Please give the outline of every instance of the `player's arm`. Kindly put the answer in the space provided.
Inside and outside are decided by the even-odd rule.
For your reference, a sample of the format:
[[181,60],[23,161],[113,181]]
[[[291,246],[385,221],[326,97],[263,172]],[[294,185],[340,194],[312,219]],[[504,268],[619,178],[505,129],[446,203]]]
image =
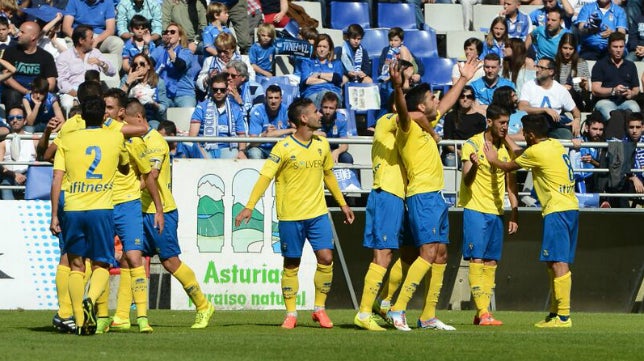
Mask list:
[[54,170],[52,183],[51,190],[51,213],[50,230],[55,236],[61,232],[61,229],[58,218],[59,206],[59,202],[62,184],[62,182],[65,172],[61,170]]
[[518,207],[519,203],[518,192],[518,188],[516,178],[516,172],[509,172],[505,174],[506,180],[506,188],[511,208],[511,212],[510,219],[508,225],[508,234],[513,234],[517,232],[518,228]]
[[518,145],[516,143],[512,136],[508,134],[504,139],[503,143],[509,151],[510,155],[513,159],[519,156],[523,153],[524,149]]
[[401,130],[405,133],[409,131],[411,119],[410,121],[408,110],[405,99],[402,89],[403,80],[402,79],[402,75],[399,63],[395,62],[390,67],[390,79],[392,83],[394,90],[394,100],[396,108],[398,115],[398,123]]
[[259,178],[256,183],[252,190],[250,195],[249,200],[244,209],[236,216],[235,221],[236,226],[239,227],[244,220],[246,224],[251,217],[251,216],[256,204],[260,199],[270,184],[272,179],[264,175],[260,174]]
[[467,187],[470,187],[473,183],[476,177],[477,172],[479,164],[477,153],[473,152],[469,156],[469,160],[463,161],[462,168],[462,180]]
[[509,162],[504,162],[499,160],[497,152],[495,148],[488,142],[486,142],[483,149],[486,157],[489,163],[493,166],[501,169],[506,172],[512,172],[521,168],[513,159]]
[[345,215],[345,224],[352,224],[355,218],[354,214],[350,208],[346,203],[338,184],[337,179],[331,169],[326,169],[328,170],[324,170],[324,182],[327,188],[330,192],[340,207],[342,211]]
[[132,137],[143,136],[147,133],[148,129],[145,125],[141,124],[134,124],[124,123],[121,129],[121,132],[124,136],[127,139]]
[[164,228],[164,218],[163,205],[161,200],[160,193],[158,188],[157,181],[159,174],[158,168],[152,177],[152,170],[150,173],[142,175],[144,182],[146,188],[147,188],[150,195],[155,206],[154,226],[158,231],[159,234],[161,234]]

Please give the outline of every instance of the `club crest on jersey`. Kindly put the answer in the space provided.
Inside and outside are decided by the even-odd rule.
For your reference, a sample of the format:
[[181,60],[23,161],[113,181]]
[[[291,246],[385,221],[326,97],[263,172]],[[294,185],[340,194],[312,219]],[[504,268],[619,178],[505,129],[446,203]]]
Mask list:
[[272,153],[269,155],[269,159],[276,163],[279,163],[280,161],[280,157]]
[[321,157],[322,154],[322,149],[320,148],[318,148],[318,152]]

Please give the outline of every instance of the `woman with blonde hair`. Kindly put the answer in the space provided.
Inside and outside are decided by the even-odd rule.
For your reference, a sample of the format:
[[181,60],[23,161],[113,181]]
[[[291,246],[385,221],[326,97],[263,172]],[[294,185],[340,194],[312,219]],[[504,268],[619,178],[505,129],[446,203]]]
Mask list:
[[232,60],[241,60],[240,54],[236,53],[237,43],[235,37],[229,33],[220,33],[215,39],[214,44],[217,51],[217,56],[210,56],[205,59],[201,69],[197,77],[196,84],[199,89],[205,93],[209,92],[208,86],[210,79],[219,73],[226,71],[226,65]]
[[169,106],[174,107],[192,107],[196,106],[194,83],[191,69],[193,61],[193,56],[191,51],[187,48],[188,42],[186,35],[181,25],[174,23],[170,23],[162,34],[163,46],[156,47],[150,56],[155,62],[155,71],[158,75],[165,83],[167,96],[169,100]]

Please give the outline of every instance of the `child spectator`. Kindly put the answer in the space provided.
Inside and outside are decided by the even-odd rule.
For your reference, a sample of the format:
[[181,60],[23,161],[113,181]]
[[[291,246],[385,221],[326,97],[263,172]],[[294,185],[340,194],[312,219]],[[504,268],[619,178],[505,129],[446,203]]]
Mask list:
[[[301,27],[299,31],[299,38],[307,41],[312,45],[314,45],[319,35],[319,33],[316,28],[310,27]],[[301,76],[301,69],[302,63],[305,58],[301,57],[292,56],[288,59],[294,66],[294,75]]]
[[345,40],[342,45],[340,54],[338,55],[345,69],[345,74],[351,82],[373,83],[371,76],[371,64],[368,52],[361,44],[362,39],[364,35],[364,29],[358,24],[353,24],[348,27],[345,36]]
[[206,18],[209,24],[209,25],[204,28],[202,34],[203,46],[207,54],[215,56],[218,54],[214,42],[218,35],[223,32],[232,34],[229,28],[224,25],[228,23],[229,16],[228,9],[224,3],[216,2],[207,6]]
[[49,85],[47,79],[37,76],[31,84],[31,92],[27,93],[23,98],[23,104],[26,114],[26,125],[25,130],[31,133],[36,132],[43,132],[50,119],[55,116],[59,119],[65,119],[62,112],[61,107],[55,94],[48,91]]
[[259,82],[264,78],[271,78],[274,74],[274,58],[276,51],[273,42],[276,36],[275,28],[272,24],[262,23],[257,28],[258,42],[252,45],[249,52],[250,63],[256,74],[256,81]]
[[508,39],[508,32],[506,23],[504,17],[500,16],[493,20],[488,33],[483,44],[483,52],[480,57],[483,58],[489,53],[493,53],[497,54],[502,60],[504,56],[504,52],[505,44]]
[[519,38],[525,42],[527,36],[532,32],[532,24],[529,16],[519,10],[521,4],[521,0],[505,0],[503,4],[504,9],[501,13],[501,15],[505,16],[505,21],[509,38]]
[[146,18],[137,14],[130,19],[129,28],[133,35],[130,39],[125,42],[122,54],[123,62],[122,67],[124,73],[128,73],[131,66],[130,61],[138,54],[142,53],[148,56],[156,48],[155,44],[152,40],[151,31],[151,24]]
[[404,38],[404,31],[399,27],[390,28],[388,35],[389,41],[389,46],[383,48],[379,61],[381,71],[378,80],[380,83],[380,95],[381,99],[388,99],[393,90],[390,82],[389,69],[391,63],[395,60],[400,62],[404,78],[403,89],[407,89],[420,81],[420,76],[418,73],[418,66],[413,57],[409,49],[403,44]]
[[0,50],[4,50],[6,48],[10,46],[14,46],[16,43],[10,33],[10,24],[9,20],[5,17],[0,17]]

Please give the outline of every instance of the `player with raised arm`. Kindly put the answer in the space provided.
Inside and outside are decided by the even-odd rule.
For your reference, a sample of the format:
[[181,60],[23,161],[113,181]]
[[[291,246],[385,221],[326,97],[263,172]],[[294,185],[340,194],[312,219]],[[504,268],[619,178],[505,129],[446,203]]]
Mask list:
[[520,168],[532,169],[535,189],[542,207],[543,223],[543,231],[540,261],[546,262],[551,288],[550,313],[545,319],[535,324],[536,327],[544,328],[561,327],[573,327],[570,315],[570,298],[572,281],[570,267],[574,260],[578,233],[578,200],[574,192],[575,186],[573,169],[567,150],[556,140],[547,137],[548,131],[548,122],[543,114],[535,114],[522,117],[523,131],[528,147],[516,159],[506,162],[499,160],[496,150],[491,144],[487,143],[484,149],[485,155],[490,164],[507,172],[515,171]]
[[462,145],[462,176],[460,188],[459,206],[464,208],[463,215],[463,240],[462,251],[464,259],[469,261],[469,280],[472,296],[477,309],[473,324],[484,326],[501,326],[502,322],[494,318],[489,311],[489,305],[494,287],[497,264],[501,257],[503,238],[504,195],[507,190],[512,212],[508,225],[508,234],[514,234],[518,228],[518,197],[515,173],[507,173],[490,165],[483,153],[486,142],[497,150],[500,160],[510,161],[510,154],[504,145],[504,140],[507,134],[510,113],[505,109],[493,104],[487,107],[487,130],[472,137]]
[[391,308],[388,314],[397,329],[403,331],[411,330],[407,324],[405,313],[408,304],[421,281],[431,269],[431,277],[423,311],[418,321],[418,327],[426,329],[454,330],[454,327],[445,324],[437,318],[435,314],[447,260],[447,248],[449,228],[448,221],[448,206],[442,195],[444,176],[437,144],[432,134],[425,131],[412,119],[425,119],[434,125],[440,118],[442,114],[454,105],[467,81],[472,77],[478,64],[477,60],[471,59],[461,67],[461,77],[440,102],[434,96],[428,84],[424,83],[413,88],[404,96],[402,90],[403,81],[397,66],[392,68],[391,74],[396,108],[398,112],[398,129],[396,133],[396,145],[407,174],[408,181],[406,199],[408,209],[411,232],[420,255],[410,267],[395,304]]
[[297,322],[296,297],[299,287],[298,274],[305,238],[312,245],[317,261],[317,266],[314,278],[315,290],[314,311],[311,317],[324,328],[332,328],[333,324],[325,311],[326,298],[331,287],[333,275],[333,244],[332,225],[328,217],[328,210],[324,196],[324,183],[339,205],[346,218],[345,223],[352,224],[355,215],[345,201],[332,170],[333,162],[329,144],[326,138],[315,135],[314,132],[321,128],[321,114],[309,98],[296,99],[289,107],[288,114],[289,121],[296,125],[297,130],[274,146],[260,173],[259,178],[253,189],[246,207],[237,215],[235,222],[237,226],[251,218],[254,207],[275,177],[277,215],[279,222],[279,229],[281,249],[284,260],[281,282],[283,296],[287,314],[281,328],[294,329]]

